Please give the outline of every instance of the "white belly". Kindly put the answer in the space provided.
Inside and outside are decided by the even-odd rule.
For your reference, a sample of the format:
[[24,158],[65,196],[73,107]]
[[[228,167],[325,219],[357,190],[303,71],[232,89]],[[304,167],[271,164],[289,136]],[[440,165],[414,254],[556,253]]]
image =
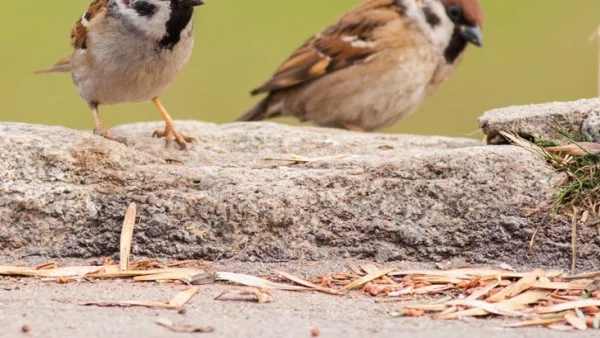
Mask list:
[[188,61],[193,49],[193,37],[190,30],[172,50],[157,48],[153,41],[138,39],[128,39],[133,43],[125,44],[124,39],[120,41],[110,41],[91,35],[92,43],[88,49],[76,51],[72,58],[73,68],[73,80],[81,96],[88,102],[95,102],[101,104],[115,104],[119,103],[148,101],[158,96],[172,83]]

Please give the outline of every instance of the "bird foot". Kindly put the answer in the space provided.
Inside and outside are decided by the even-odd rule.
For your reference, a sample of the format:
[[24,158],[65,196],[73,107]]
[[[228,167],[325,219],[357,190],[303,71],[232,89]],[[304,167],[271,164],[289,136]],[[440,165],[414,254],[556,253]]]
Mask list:
[[120,137],[115,137],[111,135],[103,128],[94,128],[93,133],[106,139],[117,142],[127,145],[126,140],[127,142],[126,138]]
[[347,130],[350,131],[362,133],[367,132],[363,128],[358,126],[351,123],[347,123],[343,122],[338,124],[342,127],[342,128]]
[[167,146],[174,140],[175,140],[182,150],[187,150],[187,143],[198,143],[197,140],[192,137],[190,137],[183,133],[178,132],[172,124],[167,123],[163,131],[158,130],[153,133],[153,137],[165,138]]

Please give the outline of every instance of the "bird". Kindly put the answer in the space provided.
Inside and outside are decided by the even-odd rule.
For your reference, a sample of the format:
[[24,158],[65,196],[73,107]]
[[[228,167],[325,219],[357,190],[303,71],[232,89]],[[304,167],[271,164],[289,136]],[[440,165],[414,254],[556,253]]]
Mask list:
[[294,116],[303,121],[311,120],[320,126],[340,128],[361,132],[368,132],[392,125],[415,111],[426,98],[448,79],[455,67],[461,60],[468,44],[483,47],[483,10],[479,0],[368,0],[357,6],[321,32],[311,37],[284,62],[267,82],[252,91],[251,95],[267,95],[237,121],[256,121],[279,116]]
[[190,59],[194,43],[192,18],[196,7],[204,4],[204,0],[94,0],[83,15],[75,24],[71,32],[71,44],[74,50],[70,56],[59,61],[51,67],[36,73],[69,72],[80,96],[86,101],[92,113],[95,123],[94,133],[107,139],[125,143],[126,139],[110,135],[101,122],[99,114],[99,106],[131,102],[152,101],[165,122],[165,129],[156,131],[153,136],[165,138],[168,144],[175,140],[182,149],[187,149],[187,144],[196,140],[176,130],[172,119],[158,97],[168,88]]

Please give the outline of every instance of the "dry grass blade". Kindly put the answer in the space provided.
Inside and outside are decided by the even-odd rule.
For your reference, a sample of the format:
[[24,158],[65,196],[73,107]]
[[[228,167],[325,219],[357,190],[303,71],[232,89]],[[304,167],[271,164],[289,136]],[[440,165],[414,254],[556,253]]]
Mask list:
[[553,313],[576,309],[580,309],[588,307],[600,307],[600,300],[592,299],[585,299],[587,300],[582,300],[570,302],[565,303],[546,307],[541,307],[537,308],[537,312],[540,314]]
[[566,319],[562,318],[554,318],[552,319],[540,319],[528,320],[520,322],[512,323],[503,325],[503,327],[510,328],[515,328],[533,326],[537,326],[541,325],[545,326],[558,323],[564,323]]
[[344,293],[336,290],[320,286],[302,279],[296,277],[290,274],[284,272],[278,271],[276,271],[276,273],[285,278],[298,284],[315,290],[321,292],[334,295],[343,295]]
[[148,301],[138,301],[133,300],[129,301],[103,301],[89,302],[83,303],[80,305],[89,306],[112,307],[118,306],[116,307],[131,307],[135,306],[140,307],[159,308],[166,309],[177,309],[177,307],[164,303],[160,302]]
[[556,153],[560,153],[577,156],[596,155],[600,154],[600,143],[584,142],[575,143],[561,146],[553,147],[546,147],[545,150]]
[[175,308],[179,308],[186,304],[200,289],[200,286],[193,286],[181,292],[176,295],[169,301],[169,305]]
[[201,327],[181,322],[176,323],[169,319],[165,318],[155,318],[153,321],[157,324],[166,328],[173,332],[182,333],[209,333],[214,332],[214,328],[209,326],[205,327]]
[[396,268],[386,268],[388,269],[383,269],[373,273],[370,273],[349,284],[348,284],[341,289],[344,290],[351,290],[359,288],[363,286],[363,285],[376,279],[386,275],[396,270],[394,269]]
[[311,158],[303,156],[293,154],[288,157],[267,157],[262,159],[265,161],[282,161],[302,163],[306,163],[311,162],[318,161],[337,160],[346,158],[349,155],[343,155],[327,156]]
[[571,313],[567,313],[564,317],[567,322],[572,326],[579,330],[587,330],[587,323],[576,316]]
[[546,152],[542,148],[531,142],[530,142],[516,134],[503,131],[498,132],[504,137],[511,143],[515,145],[535,153],[544,157],[546,156]]
[[257,287],[261,289],[271,289],[293,291],[301,291],[312,290],[308,288],[290,285],[272,282],[264,279],[249,275],[243,274],[224,272],[217,272],[217,279],[233,282],[248,286]]
[[222,293],[213,299],[217,300],[221,299],[226,295],[232,295],[230,294],[241,296],[251,296],[255,297],[258,303],[269,303],[273,301],[273,297],[269,293],[256,288],[248,287],[250,288],[239,288],[235,289],[227,290]]
[[123,223],[120,240],[120,270],[123,271],[129,270],[129,262],[131,251],[132,240],[135,222],[136,214],[136,203],[131,203],[127,209]]

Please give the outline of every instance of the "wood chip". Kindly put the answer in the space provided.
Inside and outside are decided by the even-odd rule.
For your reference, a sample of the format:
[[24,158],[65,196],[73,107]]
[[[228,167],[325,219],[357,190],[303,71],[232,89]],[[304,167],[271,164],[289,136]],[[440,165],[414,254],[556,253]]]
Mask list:
[[343,295],[344,293],[336,290],[320,286],[310,282],[303,280],[292,275],[281,271],[276,271],[276,273],[285,278],[298,284],[312,289],[321,292],[334,295]]
[[411,309],[420,310],[431,312],[440,312],[445,311],[448,307],[447,305],[443,304],[411,304],[407,305],[403,305],[402,307],[407,309]]
[[159,318],[152,320],[157,324],[166,328],[174,332],[181,333],[207,333],[214,332],[214,328],[210,326],[202,327],[189,324],[182,322],[176,323],[169,319],[165,318]]
[[193,276],[198,275],[197,271],[190,270],[186,271],[179,271],[163,273],[152,274],[139,276],[135,276],[132,281],[136,282],[161,281],[170,280],[178,280],[191,279]]
[[131,251],[132,240],[136,216],[136,203],[131,203],[127,209],[123,223],[120,240],[120,270],[123,271],[129,270],[129,263]]
[[510,285],[506,287],[499,292],[487,298],[486,301],[491,302],[499,302],[512,297],[516,296],[526,290],[530,288],[532,283],[536,282],[539,277],[545,276],[545,272],[541,269],[537,269],[522,278],[517,282]]
[[511,317],[520,317],[524,315],[522,313],[510,310],[506,306],[502,306],[499,304],[492,304],[484,301],[472,300],[456,300],[445,303],[454,306],[463,307],[478,308],[486,311],[490,313],[502,316]]
[[267,292],[259,289],[251,287],[245,288],[238,288],[227,290],[222,293],[213,299],[217,300],[221,299],[226,295],[249,296],[255,297],[258,303],[269,303],[273,301],[273,297]]
[[[372,273],[376,273],[381,269],[372,263],[368,263],[361,266],[361,269],[367,273],[367,274]],[[396,282],[389,277],[385,275],[381,277],[383,281],[387,284],[391,284],[393,285],[397,284]]]
[[342,288],[342,290],[351,290],[360,288],[365,284],[383,276],[395,271],[395,268],[386,268],[388,269],[383,269],[378,271],[374,273],[370,273],[347,285]]
[[497,287],[500,283],[500,281],[495,281],[482,288],[479,290],[474,291],[471,295],[466,298],[468,300],[477,300],[482,297],[486,296],[489,292]]
[[537,326],[541,325],[546,326],[551,324],[560,323],[564,323],[566,319],[562,318],[555,318],[551,319],[538,319],[522,321],[522,322],[511,323],[503,325],[503,327],[511,328],[515,328],[533,326]]
[[587,323],[576,316],[570,313],[569,313],[564,316],[564,317],[567,322],[574,327],[579,330],[587,330]]
[[588,307],[596,306],[600,306],[600,300],[594,299],[588,299],[584,300],[576,301],[545,307],[541,307],[537,308],[536,312],[540,314],[560,312],[568,310],[572,310],[578,308],[580,309]]
[[98,266],[77,266],[49,269],[36,270],[36,268],[8,267],[2,266],[4,267],[0,267],[0,275],[17,276],[42,277],[49,278],[72,277],[83,277],[89,274],[95,273],[101,270],[104,267]]
[[469,317],[485,316],[489,315],[489,312],[480,308],[471,308],[471,309],[459,311],[448,313],[444,312],[436,316],[433,317],[436,319],[442,319],[446,320],[453,319],[457,319]]
[[573,283],[559,282],[534,282],[529,285],[530,287],[535,288],[541,289],[558,290],[581,290],[585,289],[586,285],[582,284]]
[[424,287],[418,288],[417,288],[411,291],[412,294],[422,295],[425,294],[435,294],[440,293],[444,291],[450,290],[455,288],[454,285],[432,285]]
[[176,295],[169,301],[169,305],[175,308],[179,308],[186,304],[200,289],[200,286],[193,286],[181,292]]
[[304,287],[290,285],[272,282],[264,279],[249,275],[243,274],[224,272],[217,272],[217,279],[238,283],[243,285],[257,287],[261,289],[272,289],[294,291],[302,291],[311,290],[311,289]]
[[156,275],[172,273],[177,274],[193,275],[202,273],[205,271],[198,269],[176,268],[155,269],[149,270],[139,270],[119,271],[120,267],[118,266],[103,266],[102,269],[95,273],[90,274],[85,277],[92,278],[107,279],[118,278],[130,278],[140,276]]

